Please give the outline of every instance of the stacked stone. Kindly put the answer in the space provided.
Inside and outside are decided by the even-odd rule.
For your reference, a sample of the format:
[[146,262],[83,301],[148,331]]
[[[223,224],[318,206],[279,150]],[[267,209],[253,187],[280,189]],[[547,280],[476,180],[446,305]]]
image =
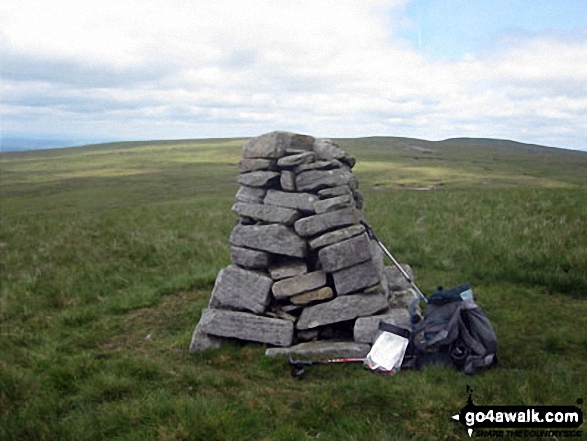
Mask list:
[[239,188],[232,211],[238,216],[238,222],[230,236],[232,265],[221,270],[217,277],[208,308],[204,310],[192,338],[191,351],[217,347],[223,339],[232,338],[259,342],[281,347],[315,340],[340,339],[362,343],[359,353],[367,352],[376,335],[379,320],[386,318],[395,323],[406,321],[406,311],[390,311],[388,284],[382,256],[377,247],[369,238],[362,223],[363,198],[352,170],[356,160],[330,140],[283,132],[272,132],[247,141],[243,147],[243,158],[239,163]]

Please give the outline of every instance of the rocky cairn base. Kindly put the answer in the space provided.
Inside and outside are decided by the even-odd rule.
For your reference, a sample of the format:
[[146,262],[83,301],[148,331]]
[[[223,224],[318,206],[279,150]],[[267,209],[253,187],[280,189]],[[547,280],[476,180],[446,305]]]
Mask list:
[[285,132],[273,132],[246,141],[243,147],[243,158],[239,163],[239,188],[232,211],[238,216],[238,222],[230,236],[232,264],[219,272],[209,303],[194,331],[190,347],[191,352],[219,347],[228,338],[264,343],[276,347],[267,349],[267,355],[297,354],[312,355],[365,356],[378,335],[378,326],[380,319],[399,326],[409,326],[408,305],[415,296],[396,268],[384,266],[382,254],[375,242],[370,240],[363,225],[363,195],[358,190],[358,181],[351,171],[356,160],[330,140]]

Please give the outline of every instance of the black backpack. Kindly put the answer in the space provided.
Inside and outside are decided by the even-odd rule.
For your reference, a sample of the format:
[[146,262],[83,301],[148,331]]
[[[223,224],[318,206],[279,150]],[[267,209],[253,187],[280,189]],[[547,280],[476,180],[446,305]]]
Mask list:
[[469,282],[445,291],[441,286],[427,299],[427,306],[423,320],[415,323],[414,307],[420,300],[414,301],[410,308],[412,327],[409,346],[401,368],[408,368],[419,369],[425,365],[439,363],[453,366],[467,374],[473,374],[478,371],[492,366],[497,363],[497,337],[484,311],[476,304]]

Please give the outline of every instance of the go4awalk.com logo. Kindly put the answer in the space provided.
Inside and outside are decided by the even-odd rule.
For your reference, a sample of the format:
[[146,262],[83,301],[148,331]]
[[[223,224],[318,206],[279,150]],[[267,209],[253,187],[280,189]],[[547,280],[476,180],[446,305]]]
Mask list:
[[467,385],[468,400],[466,404],[458,414],[452,416],[453,419],[461,423],[467,430],[469,436],[488,438],[552,437],[559,438],[581,438],[583,432],[578,429],[583,423],[583,412],[580,407],[583,403],[582,399],[577,399],[577,405],[561,406],[478,406],[474,404],[472,396],[473,390]]

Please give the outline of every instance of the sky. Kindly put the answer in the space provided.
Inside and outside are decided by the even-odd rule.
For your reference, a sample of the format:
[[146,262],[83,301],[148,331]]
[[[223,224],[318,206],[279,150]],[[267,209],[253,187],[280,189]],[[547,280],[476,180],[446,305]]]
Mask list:
[[574,149],[587,149],[587,0],[565,0],[149,0],[74,0],[1,0],[0,5],[0,127],[3,138],[13,137],[124,140],[249,137],[275,130],[288,130],[320,137],[401,136],[433,140],[461,137],[497,138]]

